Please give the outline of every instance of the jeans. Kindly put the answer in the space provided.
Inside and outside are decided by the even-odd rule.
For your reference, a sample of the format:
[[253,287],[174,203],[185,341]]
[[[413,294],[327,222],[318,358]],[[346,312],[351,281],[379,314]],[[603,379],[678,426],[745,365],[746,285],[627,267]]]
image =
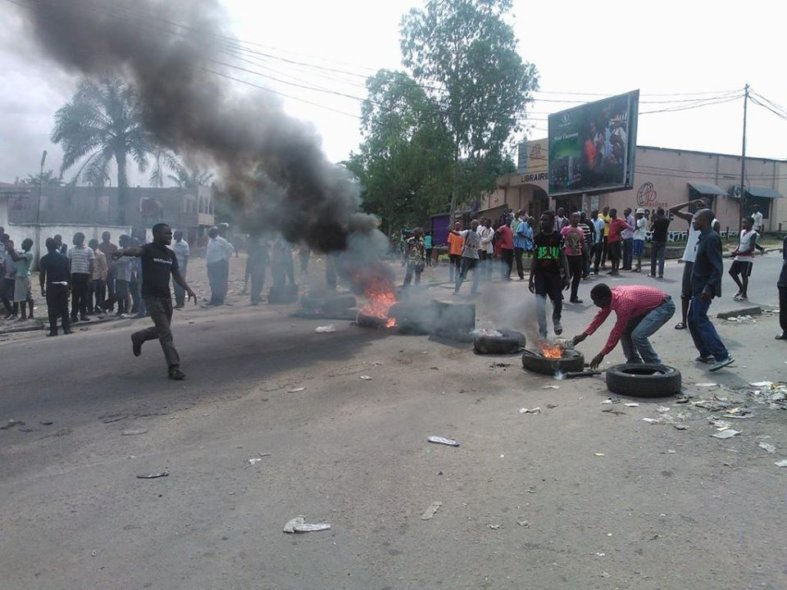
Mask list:
[[502,270],[504,279],[510,279],[513,267],[514,257],[514,250],[505,249],[501,249],[501,256],[504,266]]
[[534,276],[534,288],[536,296],[536,306],[539,336],[544,340],[547,336],[546,305],[547,296],[551,299],[553,307],[553,311],[552,315],[553,323],[560,323],[562,312],[562,279],[560,274],[536,272]]
[[460,271],[462,262],[462,255],[450,254],[449,267],[449,281],[454,282]]
[[631,270],[633,258],[633,238],[627,238],[623,240],[623,258],[622,269],[627,270]]
[[661,360],[647,338],[652,335],[664,325],[675,314],[675,305],[671,297],[667,297],[663,303],[649,312],[630,321],[621,337],[621,344],[628,363],[638,363],[644,361],[645,363],[660,364]]
[[655,242],[651,242],[651,270],[650,274],[655,277],[656,273],[656,266],[658,261],[658,276],[663,276],[664,270],[666,247],[666,242]]
[[[177,282],[173,280],[174,289],[176,305],[182,308],[185,304],[185,290]],[[179,272],[185,281],[187,269],[188,263],[188,259],[181,265],[183,266],[179,266]]]
[[89,289],[90,275],[85,273],[74,273],[71,275],[72,281],[72,289],[71,316],[72,322],[79,317],[85,317],[88,311]]
[[713,356],[718,362],[725,359],[730,355],[722,342],[713,324],[708,317],[707,313],[712,301],[704,302],[699,293],[695,293],[690,303],[687,320],[688,326],[695,345],[701,356],[704,357]]
[[469,270],[473,270],[473,281],[471,289],[471,295],[475,295],[478,290],[479,281],[478,266],[478,259],[464,258],[461,259],[461,268],[456,278],[455,285],[455,293],[458,293],[459,290],[466,277]]
[[408,262],[406,266],[406,270],[404,279],[403,283],[403,287],[409,286],[411,284],[414,274],[415,278],[415,283],[416,285],[420,284],[421,276],[423,270],[422,266],[418,265],[414,262]]
[[227,293],[228,285],[229,262],[225,259],[217,262],[207,264],[207,272],[211,290],[211,294],[210,305],[223,305]]
[[604,242],[598,242],[592,245],[593,265],[593,270],[594,274],[598,274],[599,269],[601,261],[602,254],[604,249]]
[[91,281],[90,286],[90,296],[88,302],[88,313],[100,312],[104,308],[105,302],[105,283],[103,279],[96,279]]
[[132,339],[138,340],[142,342],[150,340],[158,339],[160,343],[169,368],[179,367],[179,356],[174,346],[172,333],[170,328],[173,311],[172,302],[169,297],[145,297],[145,305],[155,325],[132,334]]
[[68,306],[68,301],[69,291],[67,285],[61,285],[49,284],[46,288],[46,299],[48,310],[48,315],[50,330],[51,334],[58,334],[57,322],[58,318],[61,318],[64,333],[70,333],[70,324]]
[[520,279],[524,279],[523,256],[526,250],[522,248],[515,248],[514,252],[515,254],[515,259],[517,272]]

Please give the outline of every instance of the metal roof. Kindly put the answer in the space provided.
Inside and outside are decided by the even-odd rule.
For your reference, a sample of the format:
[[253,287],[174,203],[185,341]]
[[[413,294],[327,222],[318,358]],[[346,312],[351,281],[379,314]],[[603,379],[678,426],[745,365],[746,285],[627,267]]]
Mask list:
[[753,197],[768,198],[772,199],[775,198],[780,198],[783,196],[775,190],[768,187],[763,187],[751,186],[746,189],[747,194]]
[[702,183],[694,182],[688,182],[689,186],[695,190],[698,193],[702,195],[723,195],[727,193],[719,187],[713,184]]

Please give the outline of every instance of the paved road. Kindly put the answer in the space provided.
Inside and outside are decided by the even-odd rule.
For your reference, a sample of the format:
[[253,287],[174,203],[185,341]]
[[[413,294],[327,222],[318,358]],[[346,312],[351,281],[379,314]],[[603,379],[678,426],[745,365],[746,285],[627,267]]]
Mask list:
[[[191,310],[179,316],[174,335],[189,378],[181,383],[167,381],[160,348],[146,343],[141,359],[130,356],[129,327],[94,328],[65,339],[28,338],[3,344],[0,422],[14,418],[27,424],[0,431],[0,586],[11,589],[446,588],[787,588],[787,563],[784,558],[786,470],[772,464],[787,455],[786,413],[753,403],[755,418],[740,421],[742,434],[729,441],[714,440],[707,410],[672,405],[671,412],[686,411],[687,431],[645,423],[667,399],[610,412],[603,380],[563,381],[522,373],[518,357],[476,357],[466,346],[364,330],[346,323],[290,319],[286,309],[265,306],[214,311]],[[682,370],[688,393],[699,396],[741,396],[737,389],[756,379],[787,380],[784,343],[775,342],[776,318],[767,315],[754,323],[723,323],[719,329],[738,360],[735,369],[710,376],[691,362],[694,355],[687,333],[665,328],[654,340],[665,359]],[[532,301],[521,283],[493,283],[479,300],[479,324],[517,323],[523,300],[527,316]],[[751,301],[774,304],[778,258],[758,259]],[[298,514],[333,525],[332,531],[293,536],[280,532],[285,522]],[[566,334],[576,333],[590,320],[591,308],[566,305]],[[678,297],[680,266],[669,262],[663,288]],[[427,435],[455,436],[463,445],[457,449],[427,444]],[[601,333],[582,346],[593,355],[604,341]],[[436,500],[443,504],[430,521],[419,517]],[[165,471],[170,477],[143,481],[135,476]],[[765,440],[778,447],[772,456],[756,446]],[[316,334],[315,326],[335,324],[335,333]],[[447,287],[435,283],[429,295],[447,296]],[[520,415],[518,409],[538,406],[542,414]],[[737,306],[726,297],[715,310]],[[712,380],[726,389],[697,387]],[[587,283],[579,294],[589,302]]]

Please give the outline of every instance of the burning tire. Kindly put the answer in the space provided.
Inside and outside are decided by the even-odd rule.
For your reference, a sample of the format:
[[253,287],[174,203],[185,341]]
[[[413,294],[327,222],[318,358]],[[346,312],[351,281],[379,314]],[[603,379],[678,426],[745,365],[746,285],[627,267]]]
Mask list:
[[681,373],[675,368],[659,364],[621,364],[612,366],[606,370],[606,383],[609,391],[622,395],[638,397],[667,397],[679,394],[681,390],[682,380]]
[[394,327],[396,321],[391,318],[385,317],[380,317],[359,312],[356,317],[356,324],[361,327],[370,328],[381,329]]
[[497,330],[496,333],[479,333],[474,338],[474,351],[479,354],[509,354],[516,353],[525,347],[526,343],[525,335],[517,331],[504,329],[502,330]]
[[558,372],[576,372],[584,370],[584,356],[579,351],[567,349],[562,351],[562,357],[554,359],[545,357],[538,353],[527,350],[524,351],[522,361],[524,369],[542,374],[553,375]]

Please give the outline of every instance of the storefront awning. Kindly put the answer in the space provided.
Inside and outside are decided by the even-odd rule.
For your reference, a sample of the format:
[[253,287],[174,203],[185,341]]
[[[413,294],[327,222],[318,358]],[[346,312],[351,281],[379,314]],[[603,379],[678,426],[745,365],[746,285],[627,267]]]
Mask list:
[[775,190],[769,187],[765,187],[749,186],[746,191],[748,195],[753,197],[774,199],[775,198],[780,198],[783,196]]
[[688,182],[689,186],[695,191],[701,195],[723,195],[727,193],[716,185],[703,183],[693,182]]

